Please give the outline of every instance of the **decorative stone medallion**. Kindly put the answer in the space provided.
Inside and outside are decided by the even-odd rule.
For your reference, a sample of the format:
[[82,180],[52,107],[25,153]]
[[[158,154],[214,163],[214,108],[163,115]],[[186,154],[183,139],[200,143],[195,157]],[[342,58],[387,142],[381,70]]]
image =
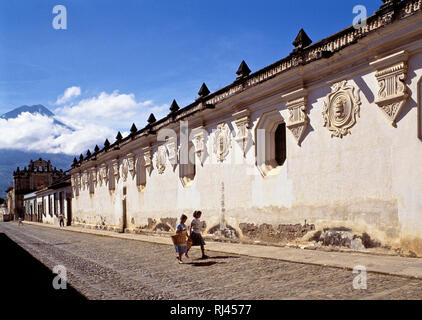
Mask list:
[[359,95],[359,89],[357,90],[352,86],[347,84],[346,80],[333,84],[331,93],[327,95],[327,100],[324,104],[323,116],[324,122],[324,126],[332,133],[332,137],[342,138],[348,134],[351,134],[350,130],[356,123],[356,118],[360,116],[360,109],[361,101]]
[[163,174],[166,168],[166,161],[167,159],[166,148],[164,145],[159,147],[156,153],[156,167],[159,174]]
[[230,129],[226,123],[223,123],[218,125],[214,135],[214,153],[217,159],[217,161],[222,162],[224,161],[229,153],[229,150],[231,146],[231,134]]

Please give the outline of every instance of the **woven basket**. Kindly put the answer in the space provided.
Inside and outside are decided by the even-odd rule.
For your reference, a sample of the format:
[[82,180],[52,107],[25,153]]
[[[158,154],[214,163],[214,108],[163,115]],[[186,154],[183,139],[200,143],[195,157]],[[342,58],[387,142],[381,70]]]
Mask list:
[[171,236],[172,240],[173,241],[174,245],[183,245],[187,243],[187,237],[185,233],[181,234],[178,234]]

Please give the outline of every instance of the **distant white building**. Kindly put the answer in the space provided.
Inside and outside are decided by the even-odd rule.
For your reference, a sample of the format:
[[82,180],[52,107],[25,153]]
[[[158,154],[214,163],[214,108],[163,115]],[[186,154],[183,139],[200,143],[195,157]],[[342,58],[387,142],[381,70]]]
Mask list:
[[0,221],[4,221],[9,219],[7,217],[8,215],[8,210],[6,204],[1,204],[0,207]]
[[70,181],[70,176],[67,176],[49,186],[38,191],[27,194],[24,195],[25,220],[38,222],[42,223],[59,225],[59,217],[62,213],[65,219],[65,224],[70,225],[72,220],[71,214],[72,210],[71,205],[72,193]]

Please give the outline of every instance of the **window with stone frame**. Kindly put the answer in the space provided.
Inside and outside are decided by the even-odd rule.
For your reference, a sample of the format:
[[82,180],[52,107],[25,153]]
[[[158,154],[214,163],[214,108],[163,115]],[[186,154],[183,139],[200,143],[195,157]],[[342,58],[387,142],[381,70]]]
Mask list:
[[255,131],[256,145],[256,164],[259,170],[264,177],[278,175],[282,167],[285,163],[287,158],[286,131],[286,124],[279,110],[273,110],[262,115],[259,120]]
[[196,173],[195,149],[194,145],[191,141],[188,144],[182,145],[180,150],[179,157],[179,177],[184,188],[191,186],[194,180]]

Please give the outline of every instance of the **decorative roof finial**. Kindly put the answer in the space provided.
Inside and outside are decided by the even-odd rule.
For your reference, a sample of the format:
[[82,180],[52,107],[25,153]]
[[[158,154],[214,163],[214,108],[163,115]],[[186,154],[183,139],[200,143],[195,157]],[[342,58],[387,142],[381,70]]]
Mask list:
[[303,29],[301,29],[295,39],[292,44],[296,47],[295,48],[294,51],[296,52],[301,50],[312,44],[312,41]]
[[92,155],[90,150],[88,149],[86,154],[86,158],[90,158],[91,156]]
[[242,78],[247,77],[251,72],[251,71],[245,61],[243,60],[240,65],[236,73],[238,75],[237,80],[241,79]]
[[79,161],[81,163],[82,163],[84,159],[83,154],[80,154]]
[[172,114],[176,113],[180,108],[175,99],[174,99],[170,107],[170,110]]
[[106,139],[104,143],[104,148],[107,149],[110,147],[110,143],[108,139]]
[[76,158],[77,157],[74,157],[73,164],[73,166],[76,166],[78,162]]
[[148,121],[147,119],[149,125],[151,125],[157,121],[153,113],[151,113],[151,114],[148,119]]
[[116,139],[117,142],[120,142],[123,138],[122,134],[119,132],[121,131],[119,131],[115,139]]
[[210,93],[210,92],[205,83],[203,83],[198,93],[198,94],[201,98],[204,97],[208,96]]
[[101,150],[99,148],[97,144],[94,149],[94,152],[97,153]]
[[131,129],[130,128],[131,135],[132,135],[136,134],[138,130],[135,124],[136,123],[133,123]]

